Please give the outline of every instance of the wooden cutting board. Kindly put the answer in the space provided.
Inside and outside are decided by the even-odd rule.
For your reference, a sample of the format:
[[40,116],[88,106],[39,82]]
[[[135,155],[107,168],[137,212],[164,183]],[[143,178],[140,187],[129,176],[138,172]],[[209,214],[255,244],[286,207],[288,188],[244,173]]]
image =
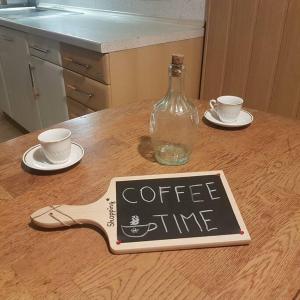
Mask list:
[[212,171],[208,172],[180,173],[157,175],[113,178],[105,195],[95,202],[87,205],[53,205],[42,208],[31,215],[32,222],[41,227],[54,228],[69,226],[76,224],[92,224],[101,228],[108,238],[110,249],[115,253],[128,253],[164,250],[222,246],[244,244],[248,244],[251,239],[238,208],[223,171]]

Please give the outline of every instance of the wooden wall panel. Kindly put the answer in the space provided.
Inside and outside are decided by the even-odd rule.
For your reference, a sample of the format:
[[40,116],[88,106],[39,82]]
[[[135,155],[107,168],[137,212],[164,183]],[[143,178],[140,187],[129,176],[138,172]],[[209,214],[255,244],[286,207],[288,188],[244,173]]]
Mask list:
[[232,8],[230,29],[227,47],[226,67],[225,68],[222,91],[223,94],[232,94],[244,97],[245,93],[250,58],[251,56],[251,45],[253,41],[253,35],[256,16],[258,3],[258,0],[234,0]]
[[282,41],[281,49],[279,58],[271,101],[269,105],[269,110],[275,113],[279,113],[286,116],[297,117],[297,111],[300,101],[300,0],[292,0],[289,5],[284,33]]
[[[207,0],[207,28],[206,32],[203,70],[200,95],[202,99],[211,99],[220,95],[231,94],[244,97],[247,106],[288,116],[300,118],[300,0]],[[219,22],[220,15],[224,14],[223,22]]]
[[257,16],[252,47],[252,52],[245,96],[247,100],[247,105],[257,109],[268,110],[273,88],[273,84],[280,48],[281,42],[288,5],[288,1],[284,0],[264,0],[259,2],[259,8]]
[[232,0],[227,1],[211,0],[209,5],[206,8],[208,19],[214,18],[214,22],[208,22],[206,25],[206,32],[210,32],[208,36],[207,34],[205,38],[206,39],[205,46],[206,59],[210,64],[203,64],[203,69],[201,87],[202,85],[200,99],[204,98],[208,95],[213,98],[221,94],[221,87],[223,86],[223,82],[225,67],[225,61],[228,38],[228,32],[230,27],[230,23],[232,7]]

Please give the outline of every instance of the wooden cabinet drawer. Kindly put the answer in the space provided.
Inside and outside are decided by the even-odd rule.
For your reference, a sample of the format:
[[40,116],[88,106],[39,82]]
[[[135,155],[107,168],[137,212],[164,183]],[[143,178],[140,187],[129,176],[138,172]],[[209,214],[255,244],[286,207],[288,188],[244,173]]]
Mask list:
[[107,54],[101,54],[90,50],[84,49],[69,45],[65,44],[61,44],[62,63],[64,67],[88,77],[104,83],[109,84],[110,83],[109,68],[109,62]]
[[42,59],[53,63],[60,66],[62,65],[60,51],[60,46],[59,42],[52,40],[32,35],[27,35],[27,39],[28,43],[29,51],[31,55]]
[[96,111],[101,110],[110,106],[111,93],[110,92],[110,86],[101,83],[94,80],[73,72],[65,69],[63,70],[64,77],[66,93],[67,97],[69,97],[81,103],[91,109]]
[[85,106],[78,102],[70,98],[67,98],[68,112],[70,120],[71,119],[85,115],[91,113],[95,112],[94,111]]

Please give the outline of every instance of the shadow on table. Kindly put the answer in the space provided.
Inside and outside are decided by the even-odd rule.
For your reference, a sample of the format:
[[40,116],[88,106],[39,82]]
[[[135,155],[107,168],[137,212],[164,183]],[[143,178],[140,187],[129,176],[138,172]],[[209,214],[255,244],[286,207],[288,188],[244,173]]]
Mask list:
[[237,131],[242,130],[250,126],[251,124],[251,123],[247,125],[239,127],[224,127],[214,124],[209,121],[204,117],[202,117],[202,122],[206,125],[213,128],[226,131]]
[[109,242],[106,235],[105,234],[100,228],[94,225],[90,224],[77,224],[70,226],[61,227],[57,228],[46,228],[40,227],[32,222],[29,222],[28,225],[31,228],[38,231],[43,232],[48,232],[65,231],[70,229],[82,228],[91,229],[95,231],[103,237],[109,247]]
[[138,151],[142,157],[143,157],[149,161],[154,162],[156,162],[154,155],[154,150],[152,145],[150,136],[141,136],[139,139]]
[[63,169],[57,170],[50,170],[52,171],[46,170],[39,170],[33,169],[25,165],[23,161],[22,160],[21,165],[22,169],[27,172],[34,175],[45,176],[49,176],[58,174],[69,171],[70,170],[76,167],[80,162],[79,160],[76,164],[75,164],[69,167]]

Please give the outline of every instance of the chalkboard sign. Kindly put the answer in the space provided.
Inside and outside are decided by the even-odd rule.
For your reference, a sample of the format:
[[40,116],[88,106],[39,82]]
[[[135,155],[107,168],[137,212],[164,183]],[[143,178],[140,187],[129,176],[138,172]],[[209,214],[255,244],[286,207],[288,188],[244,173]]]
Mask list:
[[221,180],[220,175],[207,175],[199,176],[137,180],[133,181],[116,181],[117,215],[118,224],[117,231],[117,239],[123,242],[130,242],[160,240],[193,237],[210,236],[234,234],[240,234],[241,229],[236,219],[224,187]]
[[204,172],[126,177],[112,179],[110,186],[105,196],[95,202],[88,205],[76,206],[51,206],[52,210],[47,207],[40,210],[31,216],[33,221],[37,224],[44,227],[58,227],[64,225],[70,225],[78,223],[91,223],[97,225],[107,234],[110,246],[113,252],[118,253],[202,247],[246,244],[250,242],[250,237],[242,218],[224,174],[222,171]]

